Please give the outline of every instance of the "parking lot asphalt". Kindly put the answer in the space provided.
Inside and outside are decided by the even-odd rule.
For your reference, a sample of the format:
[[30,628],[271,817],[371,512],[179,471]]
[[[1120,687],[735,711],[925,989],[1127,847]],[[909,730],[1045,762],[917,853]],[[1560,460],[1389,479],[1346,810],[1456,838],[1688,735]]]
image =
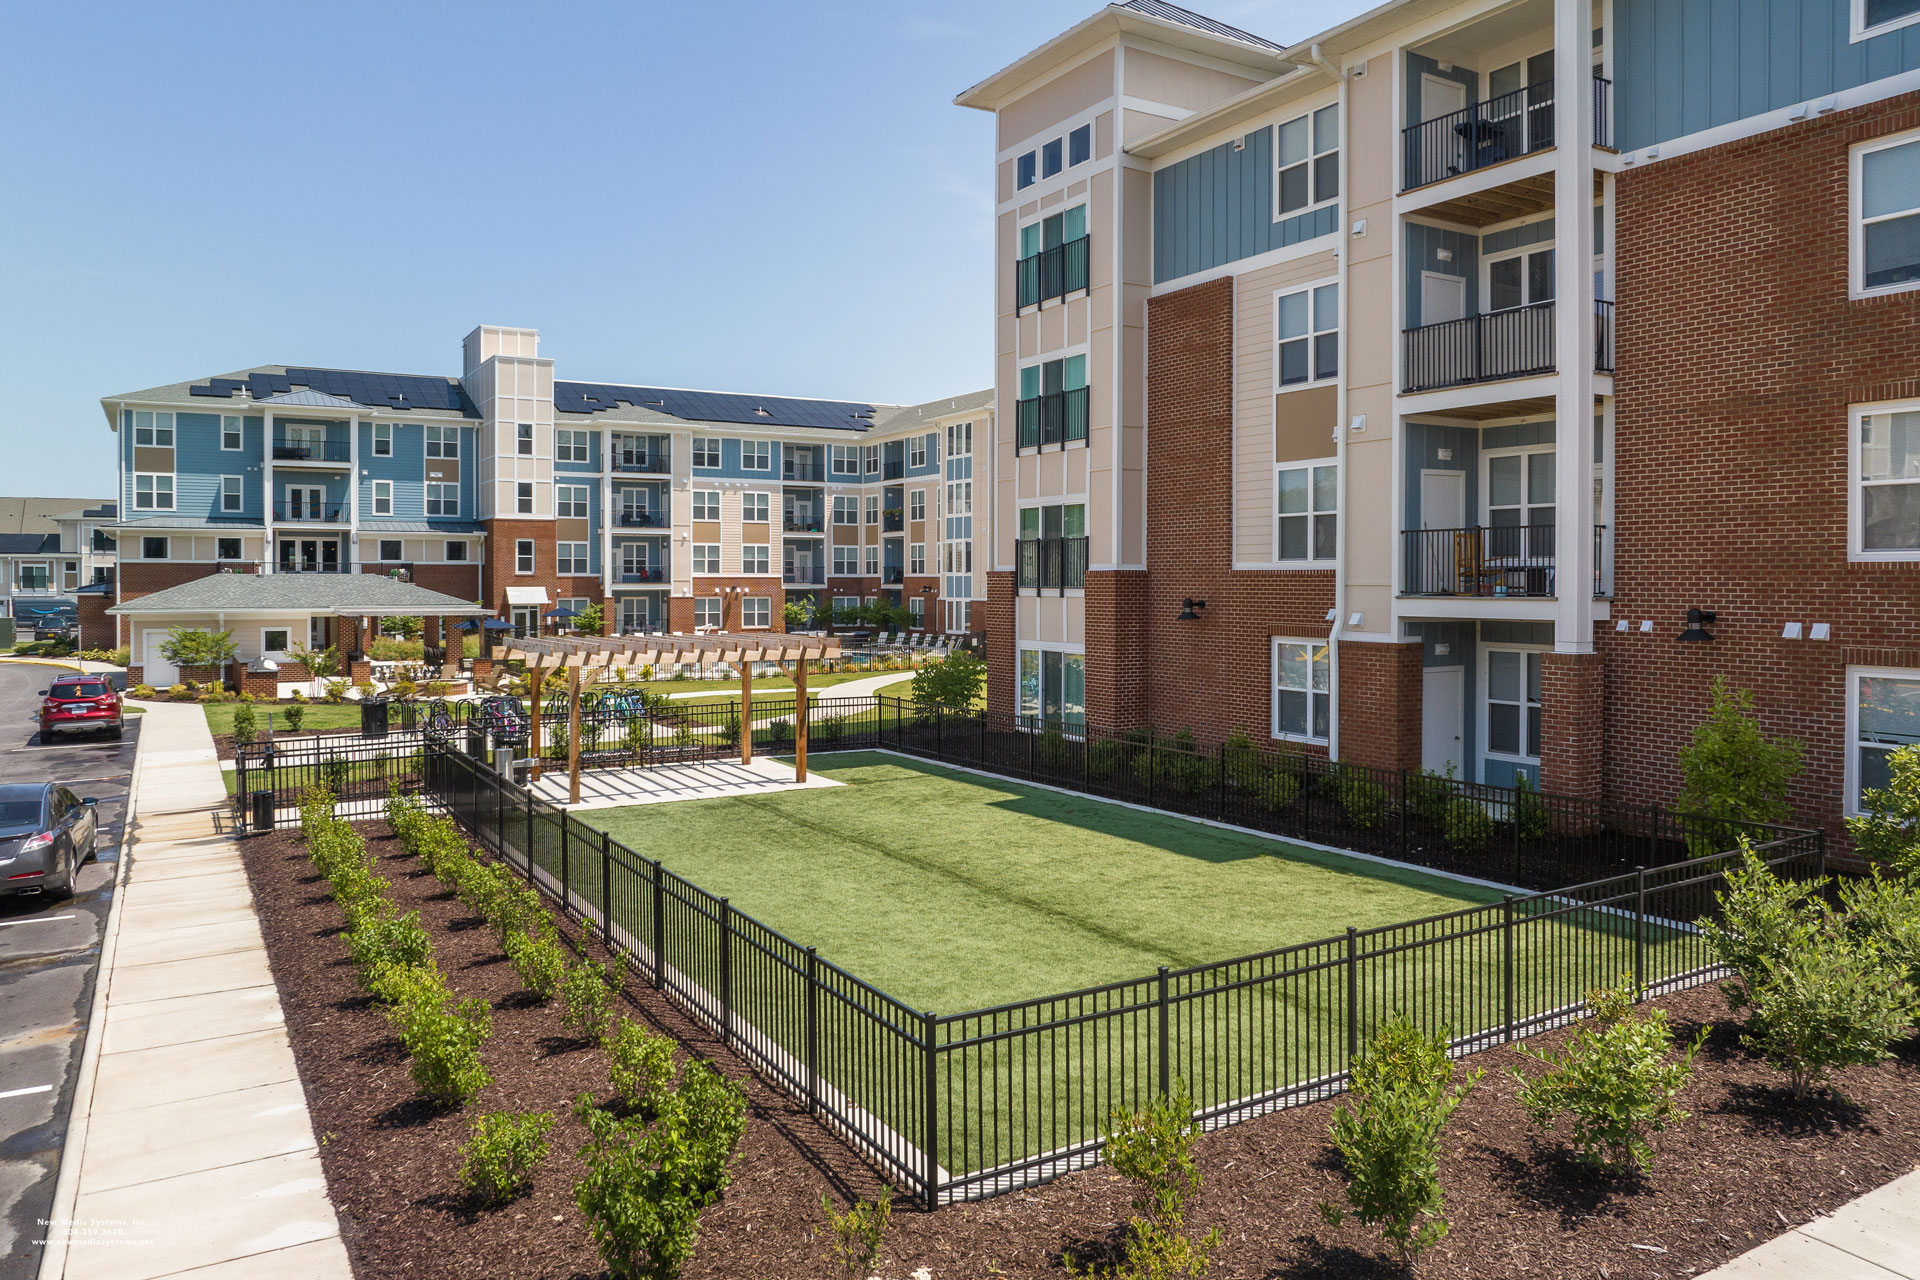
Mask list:
[[76,733],[43,745],[38,734],[39,693],[61,668],[0,661],[0,782],[58,781],[81,797],[97,797],[100,823],[97,860],[82,868],[78,892],[70,898],[0,895],[0,1279],[32,1277],[38,1269],[44,1220],[49,1213],[97,976],[101,938],[117,881],[129,782],[139,735],[139,716],[128,716],[124,740]]

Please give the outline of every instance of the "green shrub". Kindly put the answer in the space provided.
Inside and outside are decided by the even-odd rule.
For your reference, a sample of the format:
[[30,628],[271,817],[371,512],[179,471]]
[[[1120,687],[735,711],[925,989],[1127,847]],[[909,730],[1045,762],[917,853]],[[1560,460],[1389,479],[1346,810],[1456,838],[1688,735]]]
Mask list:
[[284,708],[283,715],[287,730],[293,733],[300,732],[304,722],[305,706],[299,702],[295,702]]
[[1562,1115],[1570,1117],[1572,1144],[1581,1160],[1614,1174],[1650,1169],[1655,1159],[1649,1136],[1687,1117],[1676,1099],[1691,1079],[1693,1058],[1712,1029],[1704,1026],[1677,1058],[1673,1057],[1674,1041],[1664,1009],[1635,1012],[1635,991],[1625,986],[1591,991],[1586,998],[1593,1019],[1577,1028],[1563,1050],[1557,1053],[1520,1046],[1520,1052],[1546,1069],[1532,1079],[1516,1068],[1511,1073],[1521,1086],[1517,1099],[1535,1125],[1551,1133]]
[[610,1083],[617,1097],[629,1106],[653,1113],[661,1098],[672,1090],[676,1075],[673,1040],[651,1033],[642,1025],[622,1018],[617,1027],[606,1037],[605,1045],[610,1061]]
[[1763,978],[1768,965],[1782,961],[1794,949],[1807,945],[1825,926],[1826,907],[1817,898],[1817,885],[1790,883],[1777,875],[1742,842],[1742,866],[1725,872],[1725,888],[1717,891],[1718,917],[1699,920],[1699,928],[1719,962],[1731,970],[1738,980],[1724,989],[1735,1009],[1744,1007],[1746,992]]
[[[1169,1094],[1154,1098],[1142,1112],[1114,1110],[1103,1129],[1104,1157],[1114,1170],[1133,1184],[1132,1215],[1127,1224],[1124,1263],[1106,1274],[1137,1280],[1170,1280],[1174,1277],[1197,1277],[1206,1274],[1210,1255],[1224,1237],[1218,1227],[1197,1240],[1187,1233],[1185,1211],[1203,1182],[1191,1150],[1201,1131],[1192,1118],[1193,1103],[1184,1082],[1176,1082]],[[1070,1254],[1062,1259],[1071,1275],[1093,1275],[1101,1272],[1080,1269]]]
[[351,778],[352,765],[348,760],[340,758],[329,758],[322,761],[319,769],[321,784],[337,796],[343,794]]
[[389,965],[377,968],[370,976],[366,984],[368,991],[387,1008],[388,1017],[402,1035],[420,1010],[443,1006],[451,996],[444,979],[436,966],[430,964],[419,966]]
[[161,645],[161,655],[168,663],[177,667],[204,667],[223,668],[237,655],[237,645],[231,631],[211,631],[181,627],[170,629]]
[[1343,763],[1334,765],[1328,776],[1335,795],[1349,822],[1359,829],[1370,830],[1379,827],[1385,822],[1391,811],[1391,799],[1385,786],[1374,779],[1361,767]]
[[463,1161],[459,1176],[462,1186],[486,1204],[498,1206],[525,1192],[534,1170],[548,1155],[547,1136],[555,1121],[551,1112],[516,1113],[496,1110],[476,1117],[471,1124],[467,1143],[460,1149]]
[[1236,730],[1227,740],[1222,749],[1227,780],[1232,787],[1247,794],[1266,809],[1276,811],[1288,807],[1298,796],[1300,788],[1299,778],[1289,771],[1272,767],[1244,730]]
[[892,1188],[884,1185],[874,1201],[856,1200],[844,1213],[836,1211],[830,1198],[823,1195],[821,1205],[827,1221],[825,1231],[832,1237],[830,1259],[837,1260],[854,1280],[869,1276],[879,1255],[891,1214]]
[[1528,774],[1521,772],[1516,780],[1512,817],[1523,840],[1541,840],[1547,838],[1552,830],[1551,815],[1539,791]]
[[811,725],[810,734],[813,740],[823,743],[832,743],[841,740],[846,730],[845,717],[833,714],[815,722]]
[[566,967],[565,955],[559,943],[550,933],[509,932],[504,941],[504,950],[523,988],[541,1002],[549,1001],[558,993],[565,975]]
[[602,1039],[607,1032],[611,1016],[613,996],[624,982],[624,961],[616,961],[611,967],[585,958],[567,970],[560,989],[564,1007],[563,1024],[587,1038]]
[[128,692],[128,696],[136,700],[143,700],[147,701],[154,700],[158,697],[158,690],[152,685],[144,682],[132,687]]
[[[1347,1198],[1352,1212],[1365,1224],[1379,1226],[1404,1265],[1446,1235],[1447,1225],[1437,1163],[1440,1134],[1452,1113],[1479,1081],[1482,1072],[1476,1069],[1457,1087],[1452,1086],[1454,1071],[1443,1036],[1425,1036],[1406,1020],[1397,1020],[1383,1027],[1352,1064],[1349,1101],[1339,1106],[1330,1134],[1348,1175]],[[1339,1225],[1345,1213],[1325,1202],[1319,1208],[1330,1224]]]
[[514,876],[511,870],[500,864],[495,864],[498,890],[487,905],[485,919],[503,943],[512,933],[537,933],[551,928],[551,921],[537,892]]
[[1747,988],[1745,1002],[1750,1008],[1743,1041],[1763,1054],[1770,1064],[1789,1074],[1792,1095],[1802,1101],[1834,1071],[1889,1058],[1889,1046],[1906,1035],[1920,1006],[1904,972],[1871,945],[1848,939],[1841,931],[1829,929],[1810,941],[1793,946],[1783,959],[1767,961],[1759,980]]
[[431,963],[433,950],[429,935],[420,923],[419,914],[416,910],[398,916],[388,907],[382,911],[367,913],[347,935],[347,942],[363,986],[369,983],[376,971],[386,966],[418,967]]
[[498,905],[515,887],[511,873],[502,865],[470,858],[460,865],[460,878],[453,886],[460,902],[470,911],[483,919],[491,920],[498,909]]
[[1858,943],[1875,948],[1916,990],[1920,990],[1920,886],[1907,877],[1885,877],[1875,870],[1868,876],[1851,879],[1840,886],[1839,895],[1846,930]]
[[473,997],[450,1006],[442,1000],[437,1006],[413,1005],[400,1037],[411,1056],[410,1072],[413,1083],[426,1098],[441,1106],[462,1106],[492,1081],[481,1059],[480,1049],[491,1034],[490,1007],[484,999]]
[[232,719],[231,734],[236,744],[245,745],[254,741],[257,733],[256,715],[252,706],[243,703],[235,708]]
[[1688,849],[1695,858],[1730,850],[1741,825],[1750,822],[1779,823],[1791,817],[1786,788],[1801,769],[1802,745],[1795,739],[1768,740],[1760,728],[1750,690],[1729,688],[1724,676],[1716,675],[1711,684],[1708,717],[1696,728],[1691,743],[1680,751],[1679,760],[1684,782],[1674,806],[1692,819],[1686,825]]
[[916,672],[910,685],[913,704],[924,713],[931,713],[936,706],[965,709],[971,708],[985,688],[987,669],[985,661],[969,650],[956,650],[945,658],[928,660]]
[[1857,854],[1896,867],[1909,876],[1920,875],[1920,743],[1897,748],[1888,757],[1889,779],[1887,787],[1866,789],[1862,797],[1863,814],[1846,820]]
[[1483,851],[1491,841],[1494,831],[1494,822],[1482,802],[1461,794],[1448,801],[1443,811],[1441,825],[1447,846],[1464,853],[1477,853]]

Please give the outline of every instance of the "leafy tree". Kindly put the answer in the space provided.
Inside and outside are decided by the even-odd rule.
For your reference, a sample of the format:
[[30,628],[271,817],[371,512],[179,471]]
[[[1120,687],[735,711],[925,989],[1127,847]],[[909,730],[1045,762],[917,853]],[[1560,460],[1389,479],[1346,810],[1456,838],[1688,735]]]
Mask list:
[[573,620],[574,630],[587,635],[602,635],[605,630],[604,604],[596,601],[585,606]]
[[177,667],[208,667],[221,668],[233,660],[238,651],[231,631],[211,631],[181,627],[170,630],[161,645],[161,655],[169,663]]
[[1767,739],[1757,719],[1751,690],[1730,688],[1724,676],[1716,675],[1711,684],[1708,717],[1696,728],[1691,743],[1678,755],[1684,783],[1675,806],[1693,819],[1688,824],[1688,848],[1695,858],[1730,849],[1739,824],[1753,822],[1781,823],[1791,815],[1786,788],[1802,767],[1802,746],[1796,739]]
[[407,640],[419,639],[423,630],[422,618],[407,616],[394,616],[380,619],[379,626],[382,636],[396,637]]
[[816,611],[816,607],[811,597],[787,599],[783,606],[783,621],[788,632],[808,629],[813,626]]
[[927,714],[936,706],[971,708],[983,690],[987,675],[987,663],[969,650],[958,650],[943,659],[930,660],[917,671],[912,680],[911,696],[917,710]]

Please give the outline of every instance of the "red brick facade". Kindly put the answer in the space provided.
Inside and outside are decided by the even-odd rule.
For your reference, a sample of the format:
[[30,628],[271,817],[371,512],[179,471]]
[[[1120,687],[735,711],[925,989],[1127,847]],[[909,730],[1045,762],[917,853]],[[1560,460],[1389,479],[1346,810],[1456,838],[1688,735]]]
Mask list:
[[[784,632],[786,628],[783,613],[785,595],[778,577],[715,577],[695,578],[690,596],[671,596],[667,602],[668,631],[692,633],[695,628],[695,599],[718,597],[722,599],[722,630],[732,632],[742,631],[741,612],[743,599],[747,596],[770,598],[771,630]],[[725,588],[745,588],[745,592],[728,592]]]
[[1013,716],[1018,710],[1015,590],[1015,574],[1007,571],[986,572],[987,597],[983,606],[976,611],[985,648],[984,656],[988,665],[987,692],[989,714],[996,716]]
[[109,595],[98,593],[82,594],[77,597],[77,613],[80,631],[80,646],[84,649],[111,649],[118,646],[116,619],[105,612],[115,603]]
[[1149,686],[1149,644],[1146,623],[1147,574],[1137,570],[1089,570],[1085,576],[1084,601],[1085,715],[1090,724],[1111,728],[1143,728],[1152,724],[1152,693]]
[[1600,653],[1578,654],[1551,652],[1541,655],[1541,726],[1540,789],[1569,797],[1602,799],[1605,750],[1605,661]]
[[[470,601],[482,600],[482,566],[478,563],[441,562],[437,563],[415,563],[409,566],[409,582],[422,588]],[[362,573],[384,575],[395,567],[375,562],[361,565]],[[512,550],[508,547],[509,558]]]
[[[1796,736],[1806,747],[1806,766],[1791,793],[1798,817],[1839,836],[1845,760],[1846,668],[1867,664],[1920,668],[1920,563],[1853,563],[1848,560],[1849,405],[1920,396],[1920,291],[1862,300],[1849,299],[1849,146],[1920,125],[1920,95],[1908,95],[1622,173],[1616,182],[1617,316],[1614,617],[1632,622],[1627,633],[1602,628],[1598,644],[1605,658],[1605,794],[1621,801],[1667,800],[1680,785],[1676,756],[1705,712],[1709,679],[1717,672],[1752,690],[1767,732]],[[1716,610],[1711,644],[1676,645],[1689,606]],[[1784,623],[1830,623],[1831,641],[1782,639]]]
[[[541,587],[547,590],[548,603],[540,608],[542,614],[554,609],[562,598],[580,598],[604,604],[607,596],[606,583],[598,576],[560,576],[557,571],[557,538],[553,521],[496,519],[484,522],[488,539],[488,554],[480,570],[480,601],[502,618],[512,618],[505,591],[509,587]],[[533,573],[517,572],[517,543],[522,540],[534,541]],[[473,595],[449,591],[466,599]],[[439,590],[423,580],[420,585]]]
[[1419,769],[1422,764],[1423,645],[1416,643],[1389,644],[1360,641],[1342,641],[1339,646],[1339,704],[1341,757],[1384,769]]

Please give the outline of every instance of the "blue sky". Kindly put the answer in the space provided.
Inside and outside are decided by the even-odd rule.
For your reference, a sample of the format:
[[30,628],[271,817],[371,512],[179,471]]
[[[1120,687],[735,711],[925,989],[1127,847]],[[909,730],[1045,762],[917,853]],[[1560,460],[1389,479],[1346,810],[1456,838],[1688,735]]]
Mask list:
[[[11,124],[0,158],[0,368],[10,392],[0,410],[6,493],[105,497],[111,489],[110,439],[97,401],[104,395],[271,362],[456,375],[459,339],[479,322],[537,327],[562,377],[911,402],[986,386],[991,377],[990,117],[951,105],[954,94],[1095,10],[1095,0],[1005,0],[943,5],[875,0],[870,3],[9,5],[0,21],[0,117]],[[1228,0],[1195,8],[1286,43],[1363,9],[1351,0]]]

